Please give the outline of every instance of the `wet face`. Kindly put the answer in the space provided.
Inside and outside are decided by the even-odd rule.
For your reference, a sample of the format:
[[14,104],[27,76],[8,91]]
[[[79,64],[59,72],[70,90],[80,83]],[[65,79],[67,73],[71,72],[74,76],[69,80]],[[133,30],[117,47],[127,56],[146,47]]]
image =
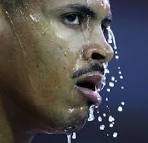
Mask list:
[[0,44],[1,42],[0,51],[0,87],[8,90],[10,95],[23,110],[25,110],[36,118],[41,119],[40,122],[44,122],[45,127],[40,127],[47,131],[52,128],[53,128],[59,132],[64,132],[65,129],[70,129],[77,130],[82,127],[87,119],[89,106],[93,104],[99,104],[101,99],[97,92],[101,88],[104,75],[104,66],[112,57],[113,52],[110,46],[107,42],[104,35],[104,30],[109,24],[109,18],[111,14],[110,10],[110,6],[107,0],[47,0],[37,1],[31,0],[28,2],[25,0],[23,8],[18,8],[13,14],[8,11],[6,13],[6,20],[1,13]]

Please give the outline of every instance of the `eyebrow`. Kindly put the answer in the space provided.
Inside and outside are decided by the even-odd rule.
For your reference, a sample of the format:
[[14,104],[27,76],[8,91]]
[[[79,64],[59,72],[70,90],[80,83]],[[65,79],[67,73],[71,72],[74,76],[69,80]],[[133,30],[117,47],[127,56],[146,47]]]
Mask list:
[[[75,12],[76,11],[81,13],[85,15],[88,15],[90,17],[95,18],[93,19],[97,18],[97,12],[96,12],[91,8],[85,5],[81,4],[68,4],[68,5],[60,7],[56,9],[56,13],[63,11],[61,12],[66,13],[73,12],[74,11]],[[112,21],[112,13],[110,12],[109,14],[102,19],[102,22],[108,23],[106,22],[111,23]]]
[[61,10],[65,12],[73,11],[77,11],[82,13],[83,14],[87,15],[94,18],[97,16],[96,12],[94,11],[90,8],[84,5],[78,4],[71,4],[67,5],[63,7],[58,8],[57,11],[61,11]]
[[69,8],[79,11],[87,15],[92,17],[96,17],[96,13],[90,8],[84,5],[76,4],[71,4],[73,5],[68,5]]

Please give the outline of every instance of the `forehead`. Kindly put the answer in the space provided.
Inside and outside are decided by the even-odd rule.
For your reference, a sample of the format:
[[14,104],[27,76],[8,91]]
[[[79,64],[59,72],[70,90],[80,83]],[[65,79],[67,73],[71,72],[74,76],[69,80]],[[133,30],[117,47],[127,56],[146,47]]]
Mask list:
[[99,8],[99,7],[110,8],[109,0],[43,0],[45,5],[47,6],[51,9],[53,9],[59,7],[63,7],[67,5],[74,4],[76,4],[85,5],[89,7],[93,7],[94,9],[94,7]]
[[[73,5],[77,5],[78,7],[78,5],[82,6],[87,7],[93,10],[96,14],[101,15],[102,15],[106,16],[111,15],[110,5],[109,0],[42,0],[42,2],[38,0],[40,4],[41,2],[43,6],[42,8],[45,10],[49,11],[51,10],[56,11],[56,9],[61,9],[59,8],[65,9],[65,8],[70,6]],[[36,2],[38,1],[34,0],[32,1],[36,1]]]

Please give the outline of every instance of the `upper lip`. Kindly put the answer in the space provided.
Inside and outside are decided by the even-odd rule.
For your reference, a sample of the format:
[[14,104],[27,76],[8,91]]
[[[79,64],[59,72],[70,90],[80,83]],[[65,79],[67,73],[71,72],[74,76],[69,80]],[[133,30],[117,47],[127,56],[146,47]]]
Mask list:
[[104,68],[103,64],[102,66],[98,64],[91,64],[89,67],[80,69],[74,72],[72,76],[73,79],[78,78],[83,75],[86,74],[91,73],[96,71],[97,72],[102,73],[100,74],[104,75]]
[[95,91],[95,88],[99,88],[100,85],[103,78],[104,73],[105,69],[104,71],[104,66],[102,65],[100,65],[96,63],[93,64],[92,63],[89,67],[85,68],[82,68],[74,72],[72,77],[74,80],[76,85],[82,87],[86,87],[84,88],[90,89],[94,91]]

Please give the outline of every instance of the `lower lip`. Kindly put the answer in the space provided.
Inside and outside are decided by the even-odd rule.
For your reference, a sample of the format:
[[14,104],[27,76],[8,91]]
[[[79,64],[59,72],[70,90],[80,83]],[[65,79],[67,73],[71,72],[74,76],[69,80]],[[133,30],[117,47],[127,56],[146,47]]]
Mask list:
[[76,86],[77,91],[84,97],[88,99],[87,100],[91,102],[96,105],[99,105],[100,104],[102,99],[98,92],[96,91],[91,90],[86,88]]

